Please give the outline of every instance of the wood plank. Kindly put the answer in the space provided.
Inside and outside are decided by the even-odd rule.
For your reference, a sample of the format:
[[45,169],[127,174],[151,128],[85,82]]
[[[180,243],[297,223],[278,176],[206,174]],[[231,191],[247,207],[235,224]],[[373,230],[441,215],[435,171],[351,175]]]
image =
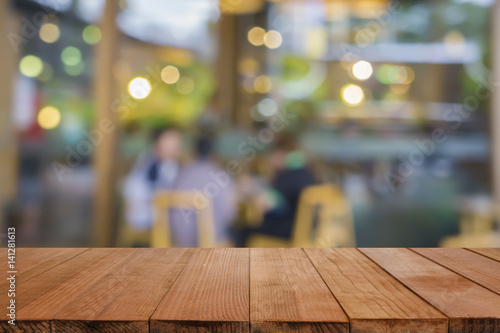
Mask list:
[[413,248],[412,250],[441,265],[481,285],[498,294],[500,294],[500,262],[491,259],[467,250],[458,248]]
[[150,332],[213,332],[217,331],[226,332],[249,332],[249,249],[210,249],[197,249],[179,277],[158,307],[151,318],[150,327]]
[[[17,248],[15,261],[17,273],[15,274],[16,278],[16,307],[19,308],[19,301],[23,300],[24,290],[19,289],[24,283],[53,268],[79,255],[88,250],[84,248],[80,249],[58,249],[40,248],[36,249],[32,248]],[[23,330],[27,332],[46,332],[50,331],[50,326],[48,321],[35,321],[31,322],[18,322],[18,330]],[[0,318],[0,331],[4,330],[8,332],[15,328],[7,322],[8,318],[3,314]],[[9,289],[10,282],[6,280],[6,276],[0,283],[0,293],[6,296]],[[7,297],[0,302],[3,310],[8,304],[9,300]],[[6,267],[7,261],[5,261],[2,267]]]
[[84,252],[90,250],[87,248],[61,248],[57,249],[45,248],[40,248],[36,249],[16,249],[16,261],[17,277],[19,282],[24,282],[40,274],[77,256]]
[[261,332],[291,331],[304,332],[349,332],[349,322],[341,308],[302,249],[270,249],[251,249],[250,284],[250,315],[252,331]]
[[469,250],[477,253],[495,260],[500,261],[500,248],[471,248],[467,250]]
[[471,332],[500,332],[500,296],[456,273],[451,271],[408,249],[375,248],[371,249],[366,248],[360,250],[379,265],[414,292],[423,298],[450,318],[449,331],[458,333]]
[[[52,332],[79,332],[100,331],[111,332],[149,332],[149,320],[156,307],[177,277],[192,253],[189,249],[113,249],[109,255],[58,285],[20,310],[19,317],[41,320],[52,320]],[[101,251],[104,249],[96,249],[92,251]]]
[[[20,281],[16,281],[15,303],[16,305],[16,327],[15,331],[7,322],[7,317],[3,316],[0,319],[0,328],[2,328],[7,332],[13,331],[40,332],[50,332],[50,322],[49,318],[36,318],[31,316],[31,313],[22,314],[22,308],[26,306],[49,291],[53,288],[66,281],[72,276],[78,273],[79,271],[89,267],[104,256],[110,252],[109,248],[99,252],[91,250],[83,253],[87,255],[78,255],[69,260],[63,265],[58,265],[38,275],[37,278],[33,278],[24,282]],[[0,308],[5,309],[9,303],[9,299],[3,296],[0,300]],[[53,251],[58,251],[54,248]]]
[[412,292],[356,249],[305,249],[305,251],[329,288],[348,316],[350,323],[350,331],[362,333],[385,332],[448,332],[448,318]]

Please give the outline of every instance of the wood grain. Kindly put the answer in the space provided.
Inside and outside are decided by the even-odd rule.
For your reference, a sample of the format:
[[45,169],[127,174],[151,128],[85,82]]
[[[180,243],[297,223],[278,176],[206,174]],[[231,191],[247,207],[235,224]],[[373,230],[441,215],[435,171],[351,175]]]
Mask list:
[[467,250],[458,248],[414,248],[412,250],[441,265],[499,294],[500,294],[500,262],[491,259]]
[[[79,249],[75,248],[74,249],[22,248],[17,248],[15,258],[16,272],[16,309],[26,301],[23,285],[28,281],[53,268],[89,250],[84,248]],[[5,310],[2,310],[0,320],[0,331],[4,331],[8,332],[12,331],[33,332],[50,332],[50,323],[46,320],[23,321],[19,320],[16,328],[8,324]],[[0,283],[0,291],[1,295],[7,295],[9,288],[9,283],[5,276]],[[6,309],[10,301],[8,297],[1,297],[0,305],[2,309]],[[6,250],[3,259],[3,268],[7,269],[7,252]]]
[[448,332],[448,318],[412,292],[356,249],[305,249],[306,253],[350,319],[350,332],[368,333],[377,332]]
[[149,319],[158,304],[177,277],[191,255],[192,251],[184,249],[114,249],[111,253],[91,266],[50,290],[41,298],[34,300],[20,311],[20,315],[28,315],[33,318],[47,318],[52,320],[54,332],[149,332]]
[[500,332],[500,296],[454,272],[408,249],[359,249],[402,283],[450,318],[449,331],[458,333],[471,332]]
[[470,249],[466,249],[468,250],[477,253],[495,260],[500,261],[500,248],[472,248]]
[[348,319],[335,299],[302,249],[251,249],[250,282],[250,316],[252,331],[259,332],[291,331],[304,332],[348,332],[349,328]]
[[177,280],[161,302],[151,318],[150,327],[150,332],[249,332],[249,249],[197,249]]

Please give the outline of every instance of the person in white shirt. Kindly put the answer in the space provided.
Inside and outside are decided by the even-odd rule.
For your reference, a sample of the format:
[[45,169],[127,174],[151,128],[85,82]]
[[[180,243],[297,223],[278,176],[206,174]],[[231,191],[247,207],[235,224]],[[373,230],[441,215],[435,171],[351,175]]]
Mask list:
[[127,224],[137,231],[145,231],[150,230],[153,222],[153,216],[152,199],[155,191],[172,189],[179,172],[179,159],[181,152],[181,146],[182,140],[180,131],[176,128],[168,127],[156,131],[154,135],[154,145],[152,150],[139,157],[132,170],[125,180],[124,188],[125,210],[125,216]]

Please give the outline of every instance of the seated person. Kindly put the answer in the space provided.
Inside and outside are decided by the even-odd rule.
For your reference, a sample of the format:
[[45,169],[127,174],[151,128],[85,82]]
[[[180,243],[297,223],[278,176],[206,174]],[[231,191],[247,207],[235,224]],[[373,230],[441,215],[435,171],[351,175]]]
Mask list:
[[270,155],[270,164],[277,171],[271,185],[268,196],[272,197],[264,202],[270,203],[264,216],[263,222],[260,226],[247,228],[243,231],[238,245],[245,246],[248,238],[253,234],[264,234],[286,239],[290,239],[292,232],[295,218],[299,203],[301,192],[307,187],[315,184],[314,178],[311,172],[306,168],[304,155],[299,151],[293,139],[286,137],[282,137],[278,141],[274,150]]

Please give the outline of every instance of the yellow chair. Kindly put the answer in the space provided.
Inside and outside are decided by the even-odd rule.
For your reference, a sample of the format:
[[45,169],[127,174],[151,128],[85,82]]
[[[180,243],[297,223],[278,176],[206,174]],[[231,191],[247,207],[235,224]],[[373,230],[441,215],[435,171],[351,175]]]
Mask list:
[[199,247],[207,248],[216,246],[214,219],[211,202],[208,200],[203,204],[195,199],[204,198],[202,192],[192,191],[161,191],[156,194],[153,202],[154,212],[154,221],[151,233],[151,247],[156,248],[164,248],[173,246],[170,234],[170,226],[168,214],[170,208],[187,208],[196,210],[197,214],[198,232],[198,241]]
[[[259,234],[250,237],[248,243],[248,247],[318,247],[322,248],[337,247],[356,247],[354,226],[350,204],[338,188],[332,185],[326,184],[306,188],[301,195],[298,209],[291,240],[287,240],[276,237]],[[317,221],[317,227],[313,226],[316,219]]]
[[445,237],[440,241],[439,247],[496,247],[500,246],[500,232],[494,232],[494,206],[489,200],[481,197],[466,197],[461,200],[459,208],[461,214],[459,234]]

